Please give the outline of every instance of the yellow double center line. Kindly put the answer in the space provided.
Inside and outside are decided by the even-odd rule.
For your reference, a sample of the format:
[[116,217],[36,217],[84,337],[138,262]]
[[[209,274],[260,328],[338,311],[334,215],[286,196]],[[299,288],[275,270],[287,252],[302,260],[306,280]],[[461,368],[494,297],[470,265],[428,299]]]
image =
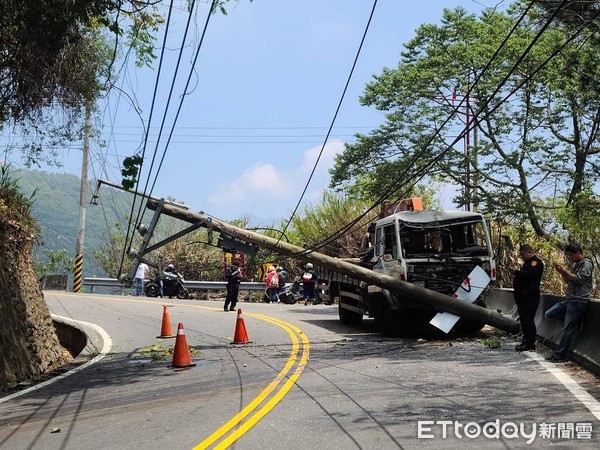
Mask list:
[[[292,350],[284,368],[279,372],[277,376],[257,397],[236,415],[210,436],[196,446],[194,450],[205,449],[229,433],[224,439],[214,446],[214,449],[226,449],[249,430],[263,417],[274,408],[294,385],[303,371],[309,358],[310,343],[302,331],[297,327],[281,320],[255,313],[245,313],[245,314],[279,326],[287,332],[292,342]],[[298,354],[300,349],[299,336],[302,342],[302,353],[298,362]],[[287,376],[297,362],[298,363],[292,375]]]
[[[249,430],[262,418],[276,406],[294,385],[302,373],[309,359],[310,345],[309,341],[300,328],[284,321],[260,314],[246,312],[244,314],[279,326],[288,333],[292,342],[292,350],[284,367],[273,381],[250,403],[214,433],[194,447],[194,450],[205,449],[220,440],[213,448],[222,449],[229,447]],[[137,299],[125,299],[93,294],[86,294],[85,297],[97,298],[108,301],[153,304],[161,302]],[[169,302],[174,305],[194,308],[221,311],[213,307]],[[67,294],[68,297],[78,297],[82,294]],[[302,352],[298,361],[299,350],[302,346]],[[292,374],[288,375],[294,366],[296,367]]]

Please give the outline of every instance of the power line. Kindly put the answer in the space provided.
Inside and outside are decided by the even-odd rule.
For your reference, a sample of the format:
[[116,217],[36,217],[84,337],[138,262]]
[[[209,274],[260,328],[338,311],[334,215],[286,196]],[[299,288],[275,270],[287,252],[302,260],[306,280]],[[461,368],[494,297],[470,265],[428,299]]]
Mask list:
[[[269,127],[263,126],[243,126],[235,127],[213,126],[179,126],[178,129],[187,129],[210,130],[287,130],[285,129],[293,130],[306,129],[306,130],[329,129],[325,126],[276,126]],[[336,126],[335,129],[371,129],[375,126],[364,126]],[[114,128],[137,128],[137,126],[131,125],[119,125]],[[160,128],[157,126],[149,126],[148,129],[156,128]]]
[[[245,134],[241,135],[231,134],[220,134],[216,135],[212,134],[177,134],[177,137],[182,138],[236,138],[310,138],[323,138],[324,134],[298,134],[294,135],[286,134]],[[112,132],[111,136],[136,136],[140,133],[116,133]],[[336,134],[337,137],[354,137],[354,134]],[[127,142],[125,143],[139,142],[136,140],[115,140],[115,142]],[[160,133],[157,135],[152,134],[151,137],[155,139],[160,138]]]
[[[149,184],[158,150],[159,145],[166,119],[174,89],[185,45],[184,45],[187,38],[195,4],[195,0],[193,0],[190,6],[190,10],[188,16],[184,33],[182,38],[182,42],[173,75],[170,88],[158,134],[156,138],[156,144],[152,156],[152,158],[146,181],[144,188],[145,193]],[[155,176],[158,177],[158,173],[161,171],[159,167]],[[210,9],[208,17],[209,19],[212,9],[212,8]],[[140,209],[141,211],[141,204]],[[139,211],[138,216],[139,218]]]
[[[164,57],[164,49],[168,34],[170,24],[173,2],[173,0],[171,0],[169,7],[165,30],[163,41],[163,49],[161,51],[155,84],[152,98],[148,124],[150,126],[152,119],[157,93]],[[133,241],[134,233],[132,229],[133,214],[137,197],[137,193],[139,184],[139,176],[135,186],[135,191],[130,214],[131,216],[128,225],[125,239],[123,252],[119,269],[119,273],[121,273],[127,248]],[[141,162],[139,166],[139,173],[141,174],[146,149],[148,133],[147,129],[141,156]],[[140,198],[140,205],[142,204],[142,200]],[[131,242],[130,239],[130,231],[131,233]]]
[[[299,207],[304,197],[316,170],[335,123],[337,117],[340,110],[357,63],[370,26],[371,21],[373,17],[378,0],[374,0],[372,8],[366,25],[362,37],[361,41],[354,59],[353,65],[348,76],[341,96],[335,112],[320,150],[304,188],[296,205],[282,232],[283,235],[287,230],[296,214]],[[280,239],[279,237],[278,244]]]
[[187,81],[180,99],[179,105],[175,115],[167,141],[165,145],[161,159],[158,166],[154,180],[150,189],[150,194],[151,194],[155,186],[172,138],[176,124],[178,119],[185,99],[189,94],[188,90],[192,76],[195,70],[196,63],[205,38],[210,19],[215,7],[216,0],[212,0],[209,12],[208,12],[207,16],[196,52],[193,60],[191,66]]
[[[398,191],[402,186],[408,184],[396,181],[385,191],[367,211],[319,243],[312,246],[307,252],[313,251],[341,237],[391,194]],[[508,80],[509,78],[542,35],[558,13],[564,6],[567,0],[563,0],[559,6],[545,23],[531,42],[494,91],[488,98],[474,116],[476,119]],[[541,65],[506,96],[491,110],[485,113],[485,117],[489,116],[505,102],[521,87],[554,57],[584,29],[584,25],[558,49],[553,52]],[[425,176],[430,167],[437,162],[458,142],[474,127],[475,121],[465,128],[450,145],[413,176],[414,182],[410,184],[410,189]],[[498,54],[501,49],[507,42],[527,13],[533,5],[533,0],[524,11],[519,19],[469,89],[466,95],[469,95]],[[449,117],[441,126],[436,129],[434,135],[416,156],[421,156],[430,143],[440,134],[442,129],[464,102],[464,97]],[[407,174],[409,164],[402,175]],[[402,176],[397,179],[402,181]]]
[[[147,189],[151,177],[160,139],[168,110],[175,83],[182,54],[185,46],[182,44],[176,67],[174,71],[172,82],[157,141],[153,154],[151,163],[143,192],[148,195],[151,195],[161,169],[173,132],[176,123],[180,113],[183,101],[188,94],[187,92],[194,69],[206,32],[216,1],[217,0],[213,0],[209,9],[203,31],[190,71],[179,105],[169,136],[158,167],[155,174],[154,181],[149,191]],[[164,52],[168,31],[168,25],[170,21],[171,11],[171,6],[169,12],[169,17],[163,43],[163,49],[161,52],[159,71],[155,85],[154,95],[152,100],[151,117],[154,106],[159,78],[163,60]],[[185,42],[191,21],[195,0],[193,0],[191,4],[183,40]],[[148,142],[149,128],[148,128],[145,136],[142,157],[142,163],[139,168],[139,173],[141,173],[145,151]],[[138,224],[142,215],[142,202],[140,202],[137,215],[135,219],[134,223]],[[127,246],[132,244],[134,232],[131,232],[131,241],[127,238],[123,256],[124,257]],[[133,220],[133,216],[129,221],[127,237],[129,232]],[[139,184],[140,176],[136,184],[136,191]],[[134,208],[135,198],[132,207],[132,214]],[[151,126],[150,119],[147,127]],[[120,272],[122,267],[122,262],[121,264]]]
[[[213,141],[205,140],[175,141],[171,142],[174,144],[183,145],[193,145],[202,144],[219,145],[228,144],[232,145],[275,144],[303,144],[312,145],[323,142],[320,140],[314,139],[312,140],[267,140],[251,141],[247,140],[237,141],[229,141],[217,140]],[[73,144],[71,145],[49,145],[44,147],[48,149],[67,150],[81,151],[81,148]],[[138,143],[136,140],[115,140],[115,143],[127,144]],[[340,142],[342,141],[346,143],[354,142],[354,140],[343,140],[336,136],[335,138],[330,140],[329,142]],[[14,148],[15,145],[7,144],[0,144],[0,148]],[[116,153],[107,153],[107,156],[120,156]],[[157,142],[150,138],[147,142],[152,143]],[[204,149],[199,149],[196,151],[204,151]]]

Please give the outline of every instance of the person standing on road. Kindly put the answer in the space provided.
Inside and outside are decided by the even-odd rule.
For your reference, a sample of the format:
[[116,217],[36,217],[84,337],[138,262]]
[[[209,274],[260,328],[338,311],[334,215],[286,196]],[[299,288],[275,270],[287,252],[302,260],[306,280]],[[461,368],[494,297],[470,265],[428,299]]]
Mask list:
[[279,279],[278,275],[274,266],[269,266],[268,273],[265,280],[266,286],[266,290],[267,302],[270,303],[275,302],[279,302],[278,290],[279,288]]
[[159,288],[159,294],[160,298],[163,298],[164,294],[164,281],[167,280],[172,280],[176,278],[175,272],[175,268],[173,264],[168,264],[163,271],[162,276],[157,277]]
[[224,311],[234,311],[237,303],[239,291],[240,282],[242,277],[241,272],[238,266],[232,263],[228,268],[226,272],[227,285],[226,286],[227,291],[226,298],[224,306]]
[[143,295],[144,291],[144,282],[147,273],[149,269],[148,265],[141,261],[137,268],[135,275],[135,295],[139,297]]
[[534,252],[532,247],[526,243],[520,246],[519,253],[524,262],[520,269],[514,271],[513,293],[518,312],[523,335],[523,339],[521,344],[515,347],[515,351],[520,351],[535,350],[535,343],[537,332],[535,321],[535,316],[540,300],[540,285],[544,269],[544,265],[542,261]]
[[305,270],[302,276],[304,302],[305,306],[310,302],[314,304],[315,300],[315,286],[317,279],[316,273],[314,272],[312,263],[306,263]]
[[279,266],[276,271],[278,276],[278,303],[280,300],[283,295],[285,300],[286,286],[287,278],[287,274],[282,266]]
[[590,259],[584,257],[582,248],[578,245],[571,243],[564,249],[565,256],[573,263],[572,272],[557,263],[552,264],[567,284],[565,300],[558,303],[546,311],[545,318],[564,320],[562,336],[558,346],[551,356],[547,357],[546,360],[560,362],[565,360],[570,346],[573,340],[578,327],[582,320],[589,301],[590,296],[593,290],[593,264]]

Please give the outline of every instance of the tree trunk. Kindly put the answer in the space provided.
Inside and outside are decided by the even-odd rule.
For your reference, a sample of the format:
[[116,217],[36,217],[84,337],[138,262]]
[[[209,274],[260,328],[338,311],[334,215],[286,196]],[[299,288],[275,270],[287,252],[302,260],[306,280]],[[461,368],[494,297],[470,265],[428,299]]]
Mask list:
[[0,198],[0,249],[0,322],[0,390],[5,390],[27,379],[33,379],[60,366],[63,361],[63,350],[59,343],[48,308],[44,300],[34,267],[32,252],[35,237],[28,228],[4,214],[6,207]]

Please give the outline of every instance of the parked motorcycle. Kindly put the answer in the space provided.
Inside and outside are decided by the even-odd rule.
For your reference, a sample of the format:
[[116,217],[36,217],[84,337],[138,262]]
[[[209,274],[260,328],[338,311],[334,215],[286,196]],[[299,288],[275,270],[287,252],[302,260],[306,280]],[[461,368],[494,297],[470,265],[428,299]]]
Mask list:
[[294,304],[302,298],[301,285],[299,277],[296,277],[292,284],[286,284],[285,291],[283,294],[280,294],[281,301],[287,304]]
[[186,299],[189,295],[189,290],[184,286],[183,282],[184,280],[182,275],[175,272],[171,272],[169,277],[160,278],[158,276],[154,279],[146,283],[144,291],[147,297],[158,297],[160,294],[160,283],[162,280],[163,290],[163,296],[171,298],[176,297],[180,299]]
[[[280,289],[278,293],[279,298],[282,303],[289,304],[294,304],[298,301],[302,299],[301,284],[298,276],[292,283],[286,283],[285,287]],[[269,302],[269,298],[267,296],[265,291],[264,300],[265,302]]]

